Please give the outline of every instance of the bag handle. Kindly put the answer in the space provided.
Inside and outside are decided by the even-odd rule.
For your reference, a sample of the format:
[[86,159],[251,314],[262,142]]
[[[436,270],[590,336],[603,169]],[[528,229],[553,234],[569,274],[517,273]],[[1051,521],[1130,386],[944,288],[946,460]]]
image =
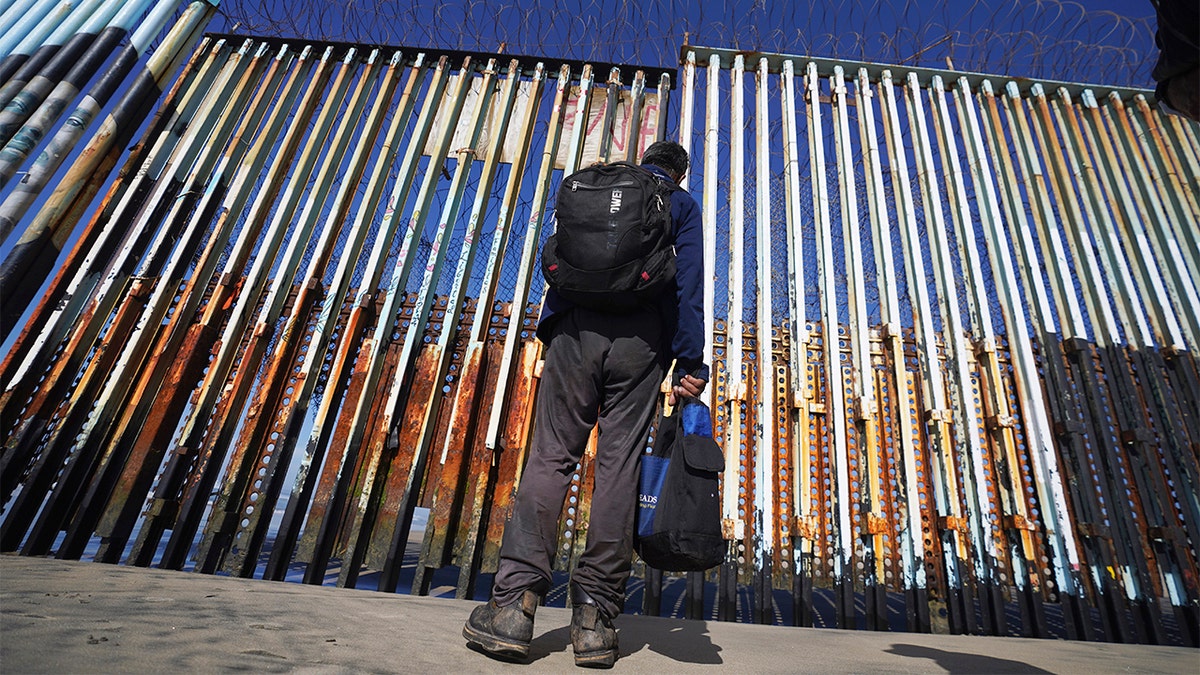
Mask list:
[[673,448],[676,444],[676,439],[681,439],[684,434],[682,418],[680,412],[682,405],[673,407],[670,414],[664,412],[660,414],[656,430],[654,442],[650,456],[671,458]]

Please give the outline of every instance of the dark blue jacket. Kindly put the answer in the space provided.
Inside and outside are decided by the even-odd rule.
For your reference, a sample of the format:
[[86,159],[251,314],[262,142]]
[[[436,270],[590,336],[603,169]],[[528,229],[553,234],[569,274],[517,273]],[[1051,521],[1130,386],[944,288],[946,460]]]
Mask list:
[[[705,337],[703,293],[704,267],[701,209],[694,198],[683,189],[672,192],[671,211],[676,259],[675,294],[665,294],[660,304],[660,310],[664,323],[664,335],[671,335],[670,355],[676,360],[675,380],[685,374],[690,374],[705,380],[709,380],[709,367],[703,361]],[[574,304],[562,298],[551,287],[545,298],[537,332],[538,337],[544,341],[548,340],[554,316],[573,308]],[[672,182],[667,173],[655,165],[641,166],[663,180]]]

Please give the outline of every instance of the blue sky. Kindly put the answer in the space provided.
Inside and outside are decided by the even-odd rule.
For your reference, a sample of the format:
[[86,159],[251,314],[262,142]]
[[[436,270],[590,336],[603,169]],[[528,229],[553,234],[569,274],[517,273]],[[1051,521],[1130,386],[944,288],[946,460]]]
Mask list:
[[685,33],[694,45],[804,54],[837,58],[946,68],[948,57],[956,69],[1047,79],[1141,87],[1152,87],[1154,9],[1148,0],[946,0],[834,0],[820,4],[764,0],[645,0],[625,3],[608,0],[461,1],[329,0],[225,0],[211,30],[497,52],[502,44],[508,53],[674,67]]

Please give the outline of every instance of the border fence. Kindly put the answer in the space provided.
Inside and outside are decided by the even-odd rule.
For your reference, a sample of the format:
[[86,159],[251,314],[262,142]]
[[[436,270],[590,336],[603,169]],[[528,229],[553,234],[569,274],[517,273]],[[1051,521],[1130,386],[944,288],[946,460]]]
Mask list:
[[[0,268],[11,347],[3,360],[0,550],[106,562],[356,586],[365,573],[385,592],[403,586],[424,594],[450,571],[456,597],[474,597],[497,563],[498,545],[527,448],[542,347],[533,334],[544,289],[535,255],[553,225],[553,193],[564,175],[590,162],[636,159],[644,145],[670,133],[692,151],[691,189],[704,210],[713,428],[726,453],[722,506],[730,556],[721,568],[676,579],[639,566],[640,611],[663,613],[664,590],[676,584],[686,617],[810,624],[828,603],[837,626],[1195,645],[1200,631],[1196,547],[1200,537],[1200,381],[1195,350],[1200,332],[1200,145],[1195,124],[1158,113],[1149,92],[822,59],[683,46],[679,71],[514,56],[210,34],[185,14],[160,50],[163,74],[183,68],[105,194],[89,206],[107,174],[97,151],[80,154]],[[569,571],[586,535],[592,453],[579,465],[561,523],[557,569]],[[5,188],[5,206],[25,189],[28,178]]]

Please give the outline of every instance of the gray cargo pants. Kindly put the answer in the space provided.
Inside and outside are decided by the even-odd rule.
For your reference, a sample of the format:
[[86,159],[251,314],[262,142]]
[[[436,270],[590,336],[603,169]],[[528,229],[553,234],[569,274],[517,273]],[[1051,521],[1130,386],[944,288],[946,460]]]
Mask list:
[[533,441],[514,504],[514,512],[505,529],[498,570],[493,583],[493,598],[501,607],[518,600],[524,590],[531,589],[543,596],[549,589],[560,515],[566,494],[593,427],[599,425],[595,466],[595,482],[584,550],[572,575],[572,584],[588,594],[606,616],[613,618],[623,610],[625,587],[632,565],[632,539],[640,459],[656,409],[655,402],[664,371],[659,352],[662,343],[661,320],[653,309],[626,315],[610,315],[575,307],[558,318],[547,347],[535,412]]

